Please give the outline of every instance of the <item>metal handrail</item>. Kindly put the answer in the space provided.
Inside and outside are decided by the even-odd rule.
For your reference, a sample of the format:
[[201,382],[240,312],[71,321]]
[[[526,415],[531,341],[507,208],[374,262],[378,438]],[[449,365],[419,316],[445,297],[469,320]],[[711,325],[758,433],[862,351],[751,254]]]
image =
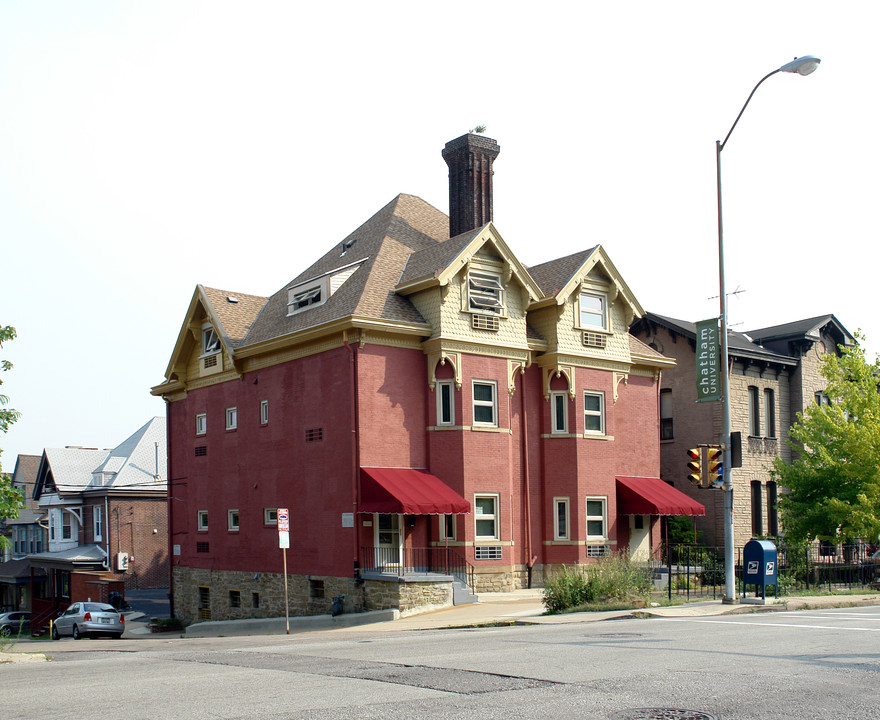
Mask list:
[[368,547],[362,546],[360,550],[360,566],[362,572],[374,573],[401,577],[434,574],[449,575],[473,592],[474,588],[474,567],[453,547],[418,547],[412,548]]

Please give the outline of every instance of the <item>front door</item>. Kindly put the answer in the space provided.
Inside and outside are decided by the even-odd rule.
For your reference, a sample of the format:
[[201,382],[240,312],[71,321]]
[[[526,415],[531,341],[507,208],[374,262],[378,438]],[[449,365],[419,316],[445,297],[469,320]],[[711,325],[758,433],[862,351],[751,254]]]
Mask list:
[[650,534],[650,515],[629,515],[630,532],[629,553],[632,560],[643,562],[651,559]]
[[395,514],[378,514],[374,517],[376,556],[377,567],[400,567],[402,563],[401,554],[402,554],[401,515]]

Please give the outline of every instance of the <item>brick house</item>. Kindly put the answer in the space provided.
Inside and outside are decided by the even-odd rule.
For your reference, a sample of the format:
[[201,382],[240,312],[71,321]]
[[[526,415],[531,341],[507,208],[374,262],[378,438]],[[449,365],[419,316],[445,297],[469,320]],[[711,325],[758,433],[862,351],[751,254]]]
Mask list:
[[[854,338],[832,314],[742,333],[729,332],[731,432],[742,432],[742,467],[731,469],[734,507],[734,546],[741,547],[755,536],[779,536],[782,532],[775,504],[779,493],[785,491],[770,479],[768,468],[776,456],[790,461],[789,428],[801,411],[814,402],[828,402],[823,393],[825,381],[819,374],[820,358],[854,342]],[[724,545],[723,519],[723,492],[698,489],[689,483],[686,450],[701,444],[717,444],[721,426],[721,404],[717,402],[697,403],[695,376],[695,324],[648,312],[634,323],[631,332],[660,353],[675,359],[675,366],[663,372],[660,394],[661,422],[661,478],[706,506],[706,515],[696,519],[702,542],[710,546]]]
[[27,556],[32,567],[44,570],[48,579],[43,596],[33,598],[33,612],[47,616],[73,602],[88,600],[107,602],[114,591],[124,597],[126,588],[163,588],[168,582],[167,486],[164,474],[166,463],[165,418],[155,417],[111,451],[74,447],[45,449],[40,461],[33,496],[46,519],[48,542],[47,550]]
[[404,613],[455,603],[456,584],[466,593],[539,585],[551,569],[623,549],[646,559],[658,548],[661,515],[700,513],[704,508],[659,480],[659,376],[672,362],[630,335],[627,328],[643,311],[601,246],[527,270],[492,223],[492,164],[499,151],[496,141],[470,133],[447,144],[443,154],[450,170],[450,217],[415,196],[399,195],[311,266],[267,299],[197,285],[162,383],[151,390],[166,400],[169,432],[169,514],[174,613],[186,621],[284,614],[277,509],[290,512],[290,550],[286,558],[292,614],[327,613],[332,596],[344,596],[346,611],[396,607]]

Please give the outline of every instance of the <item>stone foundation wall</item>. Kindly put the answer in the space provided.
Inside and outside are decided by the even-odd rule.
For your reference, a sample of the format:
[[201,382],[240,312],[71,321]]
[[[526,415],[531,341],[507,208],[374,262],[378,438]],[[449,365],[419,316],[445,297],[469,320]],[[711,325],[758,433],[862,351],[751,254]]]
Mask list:
[[[504,569],[496,567],[485,569],[475,568],[474,575],[475,593],[488,592],[507,592],[528,587],[528,569],[524,566],[510,566]],[[534,566],[532,574],[532,587],[543,583],[543,576],[538,566]]]
[[[174,615],[187,625],[205,620],[224,620],[278,617],[285,616],[283,575],[277,574],[219,571],[176,566],[173,571]],[[343,613],[351,613],[396,608],[404,616],[452,606],[452,587],[450,582],[409,582],[369,580],[356,584],[352,578],[288,575],[288,603],[290,616],[302,616],[331,614],[333,597],[343,596]],[[208,606],[202,609],[200,588],[207,588]]]

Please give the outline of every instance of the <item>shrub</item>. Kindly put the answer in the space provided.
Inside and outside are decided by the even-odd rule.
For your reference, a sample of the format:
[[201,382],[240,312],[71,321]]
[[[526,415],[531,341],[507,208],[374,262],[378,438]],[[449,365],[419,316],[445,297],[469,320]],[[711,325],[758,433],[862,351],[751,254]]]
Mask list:
[[563,566],[562,570],[550,577],[545,584],[544,593],[544,604],[547,611],[552,613],[562,612],[589,603],[643,599],[648,595],[652,587],[650,571],[647,567],[634,564],[626,554],[617,554],[602,558],[590,565],[573,567]]

